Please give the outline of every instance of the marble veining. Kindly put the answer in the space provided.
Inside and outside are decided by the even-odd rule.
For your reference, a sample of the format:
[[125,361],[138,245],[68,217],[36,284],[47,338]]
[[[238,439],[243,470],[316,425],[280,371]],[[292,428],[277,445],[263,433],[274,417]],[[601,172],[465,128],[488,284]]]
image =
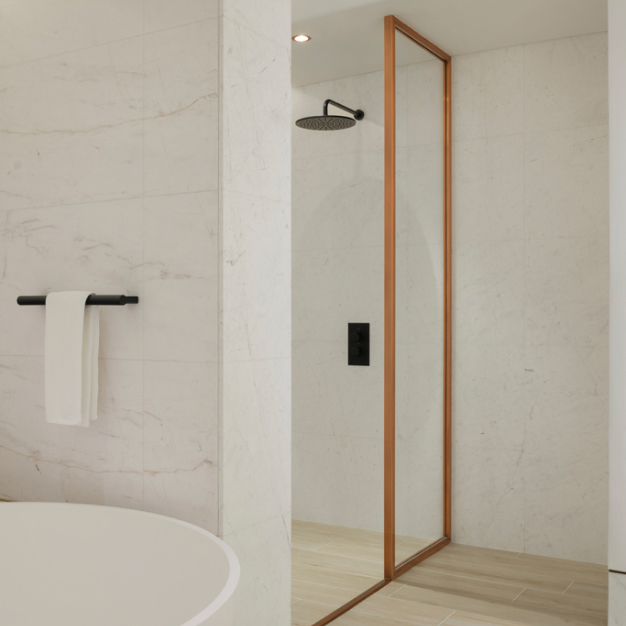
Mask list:
[[[238,552],[243,572],[239,622],[284,626],[289,623],[290,466],[290,127],[290,7],[286,1],[212,0],[94,0],[88,3],[63,0],[45,8],[35,1],[9,2],[0,7],[0,81],[4,87],[0,119],[0,367],[0,499],[87,502],[149,510],[192,522],[220,535]],[[88,430],[55,427],[45,422],[43,399],[43,340],[45,308],[16,306],[15,296],[69,289],[139,294],[139,306],[101,309],[100,400],[97,419]]]
[[[606,559],[608,258],[606,34],[597,34],[454,57],[453,66],[453,347],[453,525],[455,541],[478,546],[601,563]],[[365,374],[345,367],[345,324],[358,318],[372,322],[372,351],[382,351],[382,72],[299,87],[293,90],[293,118],[314,114],[327,96],[365,109],[367,118],[345,133],[320,134],[293,128],[294,380],[294,482],[294,515],[299,519],[376,529],[379,522],[372,513],[380,499],[378,480],[369,470],[382,462],[382,453],[373,443],[381,437],[382,373],[374,364]],[[398,122],[398,284],[420,286],[419,294],[436,289],[437,268],[428,255],[439,225],[410,218],[403,201],[417,192],[435,194],[438,183],[431,166],[439,161],[435,139],[419,119],[412,122],[400,111]],[[408,362],[410,351],[437,351],[436,312],[408,299],[402,290],[398,292],[398,314],[420,322],[398,347],[398,358]],[[399,374],[398,412],[406,412],[415,402],[406,390],[432,389],[436,370],[420,371],[419,362]],[[403,421],[398,423],[399,489],[406,489],[411,471],[424,473],[426,466],[408,467],[415,432]],[[411,95],[416,71],[428,79],[428,63],[398,74],[398,99]],[[410,532],[406,521],[421,514],[403,505],[396,512],[403,532]],[[438,409],[422,391],[420,406],[425,420]],[[410,247],[412,227],[424,235],[418,246]],[[362,494],[359,472],[376,488]],[[356,496],[351,496],[346,477],[353,477]],[[335,493],[328,494],[327,481],[334,480]],[[367,511],[359,509],[361,498],[368,498]]]
[[[149,510],[171,515],[218,532],[218,441],[217,437],[218,257],[217,145],[218,141],[218,3],[182,1],[176,14],[158,0],[124,2],[56,3],[54,15],[27,1],[2,18],[3,46],[11,46],[0,69],[4,104],[0,117],[2,175],[0,179],[0,287],[5,296],[0,311],[0,354],[3,407],[0,424],[2,434],[0,498],[100,503]],[[139,306],[101,309],[99,417],[88,430],[63,428],[45,423],[43,392],[44,307],[20,308],[14,303],[17,295],[86,288],[101,293],[132,293],[140,296]]]

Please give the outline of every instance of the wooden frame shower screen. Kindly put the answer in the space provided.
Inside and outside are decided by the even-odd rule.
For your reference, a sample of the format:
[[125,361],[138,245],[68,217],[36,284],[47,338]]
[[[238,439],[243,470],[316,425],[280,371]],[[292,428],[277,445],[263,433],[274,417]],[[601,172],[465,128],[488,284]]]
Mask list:
[[[384,272],[384,443],[384,574],[386,580],[392,580],[450,543],[451,539],[451,57],[394,16],[385,16],[384,102],[385,170],[384,175],[385,197]],[[444,446],[443,455],[444,465],[443,470],[444,502],[442,537],[431,545],[396,566],[395,559],[395,472],[396,414],[395,407],[396,383],[396,38],[397,31],[442,61],[444,75],[443,106],[443,150],[444,158],[443,221],[444,225],[443,242],[444,267],[443,340],[443,436]]]
[[[379,590],[411,568],[451,543],[451,57],[394,16],[386,16],[384,23],[384,279],[384,579],[313,625],[325,626]],[[396,44],[395,39],[397,31],[442,61],[444,76],[443,104],[444,116],[443,133],[444,173],[443,208],[443,264],[444,268],[443,339],[443,466],[444,503],[442,537],[399,564],[395,564],[395,466],[396,416],[395,412],[396,374]]]

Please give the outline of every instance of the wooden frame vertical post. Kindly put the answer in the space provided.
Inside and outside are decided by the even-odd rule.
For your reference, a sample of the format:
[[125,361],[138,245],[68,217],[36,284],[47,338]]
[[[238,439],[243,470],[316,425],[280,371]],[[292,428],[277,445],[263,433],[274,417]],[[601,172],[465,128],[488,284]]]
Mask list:
[[[385,16],[385,54],[384,71],[385,109],[384,113],[385,145],[385,205],[384,209],[385,237],[385,301],[384,344],[385,352],[384,375],[384,425],[385,439],[384,480],[385,492],[384,513],[385,527],[384,540],[385,544],[384,563],[385,578],[393,579],[450,543],[451,539],[451,469],[451,316],[452,312],[451,235],[451,57],[394,16]],[[423,550],[397,565],[395,561],[395,449],[396,427],[395,403],[396,367],[396,165],[396,35],[397,31],[442,61],[443,67],[443,142],[444,200],[442,209],[444,226],[443,239],[444,256],[443,351],[444,376],[443,385],[443,520],[442,537]]]
[[396,391],[395,368],[396,278],[396,92],[395,17],[386,15],[384,26],[385,31],[384,58],[384,246],[384,572],[385,578],[393,579],[395,572],[395,401]]

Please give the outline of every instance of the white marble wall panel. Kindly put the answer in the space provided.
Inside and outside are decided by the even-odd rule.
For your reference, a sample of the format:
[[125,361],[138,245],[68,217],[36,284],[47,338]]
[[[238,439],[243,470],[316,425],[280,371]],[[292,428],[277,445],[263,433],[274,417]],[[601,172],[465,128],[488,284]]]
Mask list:
[[219,14],[219,0],[180,0],[175,3],[169,2],[169,0],[143,0],[144,6],[144,25],[146,34],[188,24],[199,22],[213,18],[217,18]]
[[[237,550],[243,566],[241,623],[289,624],[290,343],[289,6],[283,2],[246,3],[203,0],[121,2],[62,0],[44,8],[28,0],[0,6],[0,79],[3,89],[0,195],[0,322],[0,429],[2,433],[0,498],[92,502],[150,510],[187,520],[222,534]],[[100,418],[84,431],[46,424],[43,403],[43,308],[19,309],[14,297],[65,289],[88,289],[102,293],[139,294],[140,305],[102,309]]]
[[452,118],[453,127],[452,134],[455,141],[507,136],[524,132],[524,46],[515,46],[499,50],[483,52],[455,57],[453,61],[452,90],[454,95],[452,102],[453,111]]
[[[384,476],[383,455],[383,438],[330,435],[302,432],[293,432],[293,470],[295,519],[311,520],[316,522],[383,532],[383,480]],[[325,489],[320,489],[319,483],[324,485]]]
[[[290,176],[268,175],[277,164],[290,161],[291,155],[290,135],[285,127],[282,107],[276,108],[276,102],[290,102],[290,83],[284,79],[290,75],[289,57],[284,56],[285,44],[278,44],[230,18],[223,18],[223,38],[230,43],[225,49],[223,62],[228,81],[224,86],[225,98],[221,111],[224,118],[221,140],[224,146],[238,145],[238,150],[231,150],[221,164],[222,183],[225,189],[253,196],[289,203],[291,199]],[[262,14],[262,6],[255,6],[254,14]]]
[[216,122],[218,107],[218,19],[212,19],[146,35],[144,39],[145,68],[144,91],[145,102],[144,169],[144,191],[147,196],[212,190],[217,188],[218,130]]
[[286,0],[271,2],[229,0],[221,3],[220,128],[220,469],[220,534],[236,551],[242,566],[236,625],[285,626],[290,625],[291,416],[291,296],[290,57],[290,5]]
[[[115,42],[141,35],[144,27],[143,0],[70,0],[49,3],[38,0],[6,0],[0,8],[0,66],[13,65],[44,58],[111,42]],[[148,4],[159,0],[148,0]]]
[[488,345],[477,343],[463,344],[456,341],[453,353],[453,508],[453,535],[456,541],[514,551],[522,551],[524,546],[524,501],[523,478],[519,470],[524,442],[524,350],[522,345]]
[[[3,279],[1,288],[6,304],[0,308],[0,347],[5,354],[43,356],[45,309],[36,307],[25,309],[15,306],[16,296],[64,290],[91,290],[95,293],[135,293],[142,296],[142,238],[143,211],[141,199],[135,199],[4,212],[0,216],[3,221],[2,234]],[[141,312],[138,308],[128,307],[124,310],[101,308],[101,356],[105,358],[120,358],[141,359],[143,354],[143,329]]]
[[293,339],[293,359],[300,365],[293,368],[294,399],[302,410],[295,410],[293,416],[293,432],[379,439],[383,437],[383,401],[380,384],[382,377],[382,336],[378,333],[371,337],[371,363],[369,368],[347,367],[348,353],[346,340],[339,341],[301,340]]
[[[4,4],[1,10],[3,107],[0,113],[2,176],[0,182],[0,294],[1,426],[2,432],[0,498],[89,502],[157,511],[218,531],[217,353],[218,343],[218,252],[217,155],[218,27],[217,2],[182,1],[175,11],[158,0],[115,2],[62,0],[47,8],[29,2]],[[14,302],[17,295],[84,289],[99,293],[126,293],[140,296],[139,306],[101,307],[100,394],[97,420],[86,430],[46,424],[43,394],[44,307],[19,308]]]
[[526,133],[604,125],[608,124],[608,100],[607,33],[565,38],[525,46],[525,84],[524,104]]
[[456,542],[599,563],[606,562],[607,478],[608,207],[606,34],[570,38],[459,57],[453,59],[454,117],[453,265],[454,269],[453,531]]
[[144,377],[144,494],[145,506],[156,512],[177,517],[182,507],[186,508],[186,520],[204,527],[212,526],[214,522],[210,514],[217,510],[217,471],[218,436],[216,399],[218,387],[217,363],[184,363],[160,361],[145,362]]
[[530,133],[526,136],[525,149],[526,208],[525,215],[525,224],[528,237],[532,239],[549,238],[600,237],[606,240],[608,233],[608,126],[603,125],[538,133]]
[[[293,518],[382,531],[383,351],[383,144],[383,72],[369,74],[311,85],[293,90],[293,119],[321,114],[323,102],[328,98],[365,111],[365,119],[346,132],[316,133],[293,127],[293,298]],[[370,322],[370,367],[347,367],[347,322]],[[400,79],[400,89],[406,89],[406,80]]]
[[611,572],[609,575],[609,609],[608,626],[624,626],[626,623],[626,575]]
[[98,418],[89,429],[69,429],[46,423],[43,384],[43,357],[2,356],[0,360],[2,411],[0,426],[3,444],[0,448],[0,462],[3,478],[0,490],[3,499],[74,501],[137,508],[142,508],[143,478],[142,456],[143,428],[143,365],[140,361],[100,360]]
[[606,374],[608,351],[606,346],[570,346],[548,345],[534,348],[527,345],[525,352],[525,367],[526,381],[525,398],[526,412],[524,445],[521,469],[525,485],[525,551],[535,554],[566,555],[570,559],[588,562],[606,562],[606,534],[608,465],[607,454],[608,379]]
[[[522,134],[456,141],[454,153],[453,181],[455,210],[454,234],[455,242],[523,240],[524,234],[524,139]],[[461,69],[455,65],[455,76]],[[461,93],[455,97],[461,99]]]
[[62,205],[141,196],[143,188],[142,175],[143,135],[143,60],[142,37],[125,40],[15,66],[0,69],[0,81],[3,85],[3,107],[0,116],[3,139],[3,149],[0,158],[1,167],[0,194],[3,210]]

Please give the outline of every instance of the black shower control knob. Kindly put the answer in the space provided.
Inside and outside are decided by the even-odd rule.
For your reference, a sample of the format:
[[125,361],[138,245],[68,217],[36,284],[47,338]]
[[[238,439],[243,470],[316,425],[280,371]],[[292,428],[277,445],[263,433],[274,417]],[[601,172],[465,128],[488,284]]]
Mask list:
[[354,330],[351,334],[351,339],[356,342],[361,341],[363,338],[363,333],[359,330]]
[[356,347],[352,347],[350,353],[351,351],[352,356],[360,356],[362,353],[362,348],[355,346]]

